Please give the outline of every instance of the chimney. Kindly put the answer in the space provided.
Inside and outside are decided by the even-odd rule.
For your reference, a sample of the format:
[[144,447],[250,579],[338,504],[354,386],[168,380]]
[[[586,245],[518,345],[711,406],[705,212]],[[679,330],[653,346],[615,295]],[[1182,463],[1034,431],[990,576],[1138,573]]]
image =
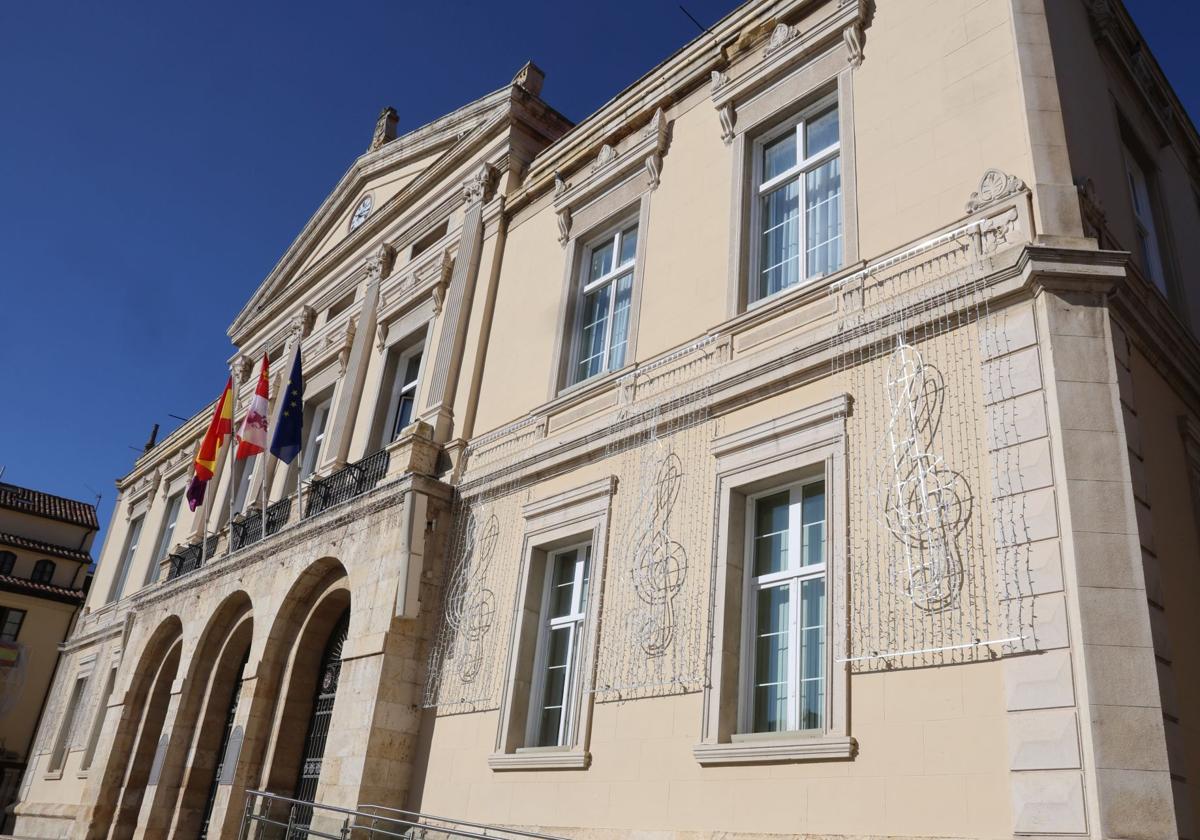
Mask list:
[[383,109],[378,116],[369,151],[374,151],[397,137],[398,114],[393,107],[389,106]]
[[157,435],[159,430],[159,424],[155,423],[153,427],[148,440],[144,446],[144,453],[150,452],[156,444]]

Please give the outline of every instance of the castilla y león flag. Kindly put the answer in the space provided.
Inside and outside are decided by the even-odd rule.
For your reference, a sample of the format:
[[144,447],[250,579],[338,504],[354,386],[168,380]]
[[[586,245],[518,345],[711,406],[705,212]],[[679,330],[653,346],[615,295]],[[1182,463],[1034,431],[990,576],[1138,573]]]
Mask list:
[[268,359],[264,353],[261,365],[260,374],[256,388],[238,435],[238,447],[234,456],[238,459],[243,459],[264,452],[267,442],[269,399],[269,382]]

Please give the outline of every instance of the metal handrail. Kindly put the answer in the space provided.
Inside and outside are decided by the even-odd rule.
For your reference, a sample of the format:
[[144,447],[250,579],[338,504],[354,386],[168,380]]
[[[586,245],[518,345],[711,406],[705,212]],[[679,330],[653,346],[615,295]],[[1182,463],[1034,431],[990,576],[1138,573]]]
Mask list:
[[[303,800],[263,791],[247,790],[244,816],[238,840],[247,840],[251,823],[268,824],[286,829],[289,840],[294,837],[319,837],[328,840],[348,840],[356,832],[365,832],[369,838],[384,837],[412,840],[414,829],[423,832],[432,831],[469,840],[494,840],[506,833],[548,840],[563,840],[557,837],[435,817],[414,812],[374,805],[367,807],[484,829],[484,834],[391,816]],[[296,807],[309,809],[310,813],[321,811],[343,816],[343,825],[338,835],[295,824]],[[284,823],[267,815],[265,806],[273,801],[290,806],[288,822]],[[262,802],[262,813],[254,813],[254,800]],[[368,820],[369,825],[359,823]],[[384,827],[379,826],[380,822],[386,823]]]
[[483,829],[486,831],[491,830],[524,837],[536,838],[540,840],[562,840],[555,836],[506,827],[501,827],[454,818],[443,817],[431,814],[375,804],[366,804],[359,807],[364,810],[373,809],[420,817],[424,819]]

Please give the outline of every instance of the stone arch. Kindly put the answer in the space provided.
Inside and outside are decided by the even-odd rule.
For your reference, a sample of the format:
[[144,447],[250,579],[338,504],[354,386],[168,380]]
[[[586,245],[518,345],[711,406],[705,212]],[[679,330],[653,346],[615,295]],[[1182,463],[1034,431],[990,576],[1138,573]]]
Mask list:
[[[257,666],[239,761],[230,786],[229,802],[240,802],[247,788],[254,787],[290,795],[294,784],[303,733],[288,735],[297,714],[302,722],[308,718],[306,703],[311,703],[311,688],[315,684],[317,665],[329,632],[350,604],[350,584],[346,569],[336,558],[324,557],[313,562],[296,579],[281,602],[268,630]],[[223,824],[225,831],[236,830],[237,809],[227,809]],[[215,825],[209,836],[217,834]]]
[[135,830],[143,797],[155,765],[159,764],[163,725],[166,719],[172,686],[175,681],[183,650],[183,624],[176,615],[163,620],[150,636],[137,660],[124,697],[115,737],[106,762],[96,806],[88,833],[89,837],[131,838]]
[[253,634],[253,614],[251,600],[246,592],[239,590],[226,596],[217,607],[201,632],[185,669],[182,690],[151,801],[144,804],[138,832],[147,836],[165,835],[174,824],[174,834],[197,837],[205,811],[233,698],[232,693],[239,685],[242,671],[248,657]]
[[172,614],[161,621],[143,645],[139,657],[127,656],[125,662],[136,662],[127,681],[113,728],[112,740],[107,749],[100,751],[105,757],[102,765],[97,762],[93,768],[93,777],[89,782],[89,789],[95,791],[94,803],[86,816],[77,823],[71,835],[90,839],[107,837],[115,825],[114,815],[121,797],[145,709],[146,699],[162,665],[173,649],[179,649],[183,631],[182,621]]

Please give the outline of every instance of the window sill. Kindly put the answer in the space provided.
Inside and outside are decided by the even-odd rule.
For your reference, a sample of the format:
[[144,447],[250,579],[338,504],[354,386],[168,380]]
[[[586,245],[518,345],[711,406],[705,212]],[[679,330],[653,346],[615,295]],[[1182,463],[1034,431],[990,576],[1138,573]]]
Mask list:
[[520,748],[516,753],[494,753],[488,756],[488,765],[494,771],[521,770],[555,770],[586,769],[590,764],[590,751],[551,747],[549,748]]
[[808,736],[791,733],[758,737],[733,736],[739,739],[731,743],[701,744],[693,746],[693,754],[697,762],[704,766],[759,763],[849,759],[854,757],[857,749],[856,741],[852,737],[828,735],[822,736]]
[[61,780],[63,777],[63,772],[61,768],[56,770],[46,772],[43,777],[44,780]]

